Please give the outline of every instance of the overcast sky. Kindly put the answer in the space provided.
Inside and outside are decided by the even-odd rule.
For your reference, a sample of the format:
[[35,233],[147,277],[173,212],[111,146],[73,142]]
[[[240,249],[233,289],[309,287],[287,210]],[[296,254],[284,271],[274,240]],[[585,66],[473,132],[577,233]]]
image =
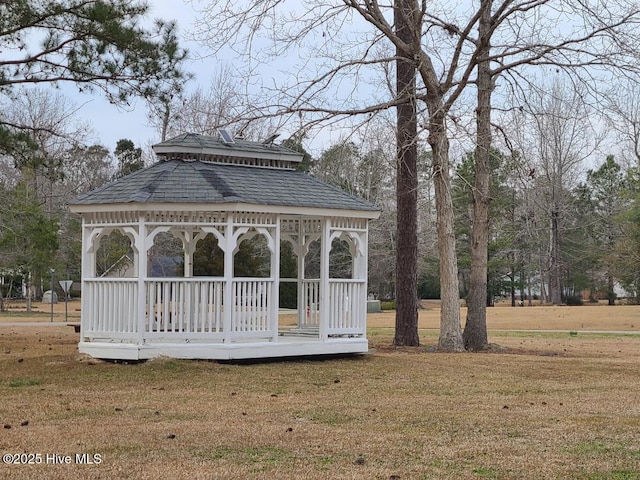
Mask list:
[[[125,138],[132,140],[135,144],[144,148],[160,141],[159,134],[148,125],[146,103],[142,100],[138,100],[127,109],[111,106],[97,90],[92,95],[80,94],[73,85],[65,85],[62,92],[81,107],[79,115],[82,119],[90,123],[95,131],[95,142],[103,145],[113,151],[118,140]],[[150,10],[148,21],[158,18],[177,21],[181,46],[190,51],[190,58],[185,69],[196,76],[188,85],[188,91],[193,91],[199,86],[206,90],[215,74],[217,65],[224,64],[233,65],[240,60],[230,51],[203,58],[208,52],[195,42],[190,42],[185,39],[185,34],[193,31],[196,14],[190,2],[183,3],[182,0],[149,0]],[[316,153],[323,150],[343,136],[344,132],[338,129],[327,127],[315,135],[305,147]],[[270,64],[264,74],[263,80],[269,85],[278,78],[283,77],[297,60],[285,56]],[[280,142],[292,132],[281,131]]]
[[[137,100],[128,109],[119,108],[109,104],[99,92],[95,91],[91,95],[79,93],[74,85],[65,85],[60,91],[79,107],[78,117],[90,124],[94,131],[93,143],[98,143],[113,151],[118,140],[126,138],[145,149],[152,144],[160,141],[159,134],[148,125],[146,103],[142,100]],[[240,60],[229,54],[219,54],[215,57],[201,58],[207,52],[196,43],[185,41],[184,33],[193,31],[196,14],[190,2],[185,3],[181,0],[149,0],[150,10],[148,17],[149,22],[156,18],[177,21],[181,45],[189,50],[191,58],[185,68],[195,75],[195,79],[189,84],[188,89],[192,92],[197,86],[207,89],[218,65],[223,62],[232,66]],[[319,139],[315,138],[312,144],[307,146],[313,153],[317,153],[337,141],[335,129],[332,134],[332,127],[327,127],[322,130]],[[284,59],[265,72],[265,76],[279,77],[296,62],[288,62]],[[285,139],[288,132],[283,131],[279,140]],[[265,78],[268,84],[273,79]]]
[[[132,140],[135,144],[143,147],[160,141],[159,135],[148,124],[146,103],[142,100],[137,100],[127,109],[119,108],[109,104],[99,92],[95,91],[90,95],[78,93],[77,89],[72,85],[65,85],[62,89],[62,93],[75,103],[81,107],[78,115],[94,129],[94,141],[103,145],[113,151],[118,140],[125,138]],[[151,11],[149,20],[157,18],[177,21],[180,35],[192,28],[194,13],[190,6],[183,5],[180,0],[149,0]],[[191,88],[197,84],[206,86],[209,81],[206,74],[206,61],[190,60],[186,69],[197,76]],[[197,55],[198,45],[180,38],[182,46],[187,48],[191,52]]]

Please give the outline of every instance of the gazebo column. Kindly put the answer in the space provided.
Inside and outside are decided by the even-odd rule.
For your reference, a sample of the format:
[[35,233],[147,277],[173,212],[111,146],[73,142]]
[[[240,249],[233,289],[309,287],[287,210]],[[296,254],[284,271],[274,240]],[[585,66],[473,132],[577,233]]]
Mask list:
[[137,258],[137,276],[138,280],[137,291],[137,309],[136,313],[137,325],[138,342],[141,346],[145,341],[145,332],[146,328],[145,321],[147,317],[147,313],[151,314],[152,305],[147,306],[148,257],[148,253],[154,243],[155,236],[161,233],[165,233],[170,230],[170,226],[157,226],[149,228],[146,222],[145,215],[141,214],[139,220],[139,225],[137,235],[131,227],[127,227],[123,230],[133,237],[132,245],[135,251],[134,253]]
[[95,301],[95,289],[93,284],[88,284],[86,280],[96,278],[96,253],[100,244],[100,238],[103,228],[89,227],[85,225],[83,220],[82,256],[81,267],[82,294],[81,297],[81,325],[80,338],[83,338],[85,329],[89,326],[90,319],[93,313],[92,309]]
[[147,227],[144,213],[139,215],[139,222],[138,233],[132,245],[135,250],[135,255],[137,259],[137,313],[136,311],[138,344],[142,345],[144,342],[145,323],[146,311],[146,286],[148,258],[147,252],[150,247],[147,244]]
[[193,256],[195,248],[197,241],[194,240],[192,231],[184,231],[182,236],[183,244],[184,266],[184,270],[183,275],[185,278],[189,278],[193,277]]
[[358,303],[363,306],[364,311],[360,313],[363,317],[359,321],[362,326],[362,334],[365,335],[366,331],[367,307],[368,291],[368,237],[367,231],[359,234],[359,243],[358,248],[355,249],[357,253],[353,258],[353,279],[363,280],[364,284]]
[[278,337],[279,315],[279,299],[280,277],[280,248],[281,234],[280,215],[277,215],[276,217],[272,240],[271,259],[271,277],[273,281],[271,292],[271,297],[269,300],[269,325],[272,332],[272,341],[276,341]]
[[175,233],[179,236],[183,246],[184,264],[184,277],[189,278],[193,277],[193,256],[197,246],[197,242],[203,238],[204,238],[207,232],[203,231],[196,233],[191,229],[178,232]]
[[224,314],[223,317],[223,332],[224,342],[231,342],[232,313],[235,308],[233,294],[234,258],[234,252],[236,241],[234,234],[234,216],[230,213],[227,217],[227,224],[225,229],[224,256],[224,275],[225,281],[223,295]]
[[317,240],[321,240],[321,236],[320,232],[307,228],[307,224],[302,217],[298,222],[297,229],[294,233],[288,234],[285,238],[293,245],[293,251],[297,259],[297,328],[317,327],[319,323],[319,285],[307,281],[305,273],[306,257],[309,252],[311,243]]
[[297,256],[297,294],[298,328],[302,328],[306,321],[307,312],[306,305],[306,296],[307,294],[304,283],[305,277],[305,258],[308,250],[305,245],[305,239],[304,224],[301,218],[298,223],[298,228],[297,245],[295,245],[294,252]]
[[94,278],[96,274],[96,253],[99,247],[100,240],[99,236],[103,229],[101,228],[83,226],[83,235],[82,246],[83,250],[82,261],[82,279],[89,278]]
[[329,272],[329,256],[331,248],[331,218],[327,217],[322,219],[321,244],[320,271],[319,304],[320,317],[319,326],[319,338],[325,341],[328,337],[328,330],[330,319],[330,295]]

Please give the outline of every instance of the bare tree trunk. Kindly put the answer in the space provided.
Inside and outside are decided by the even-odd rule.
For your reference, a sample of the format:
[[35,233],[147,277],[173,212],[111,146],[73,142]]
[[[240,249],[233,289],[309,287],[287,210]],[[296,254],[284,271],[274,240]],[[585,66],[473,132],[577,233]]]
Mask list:
[[466,350],[481,350],[486,348],[488,344],[486,321],[489,221],[488,214],[489,207],[490,169],[489,161],[492,137],[491,132],[491,106],[492,76],[488,59],[490,48],[491,8],[492,0],[482,0],[481,5],[482,12],[479,21],[479,38],[477,76],[478,80],[476,117],[477,141],[475,152],[475,185],[473,191],[473,203],[471,239],[470,289],[467,302],[468,310],[463,336]]
[[548,302],[548,297],[546,287],[546,269],[545,267],[546,261],[543,260],[544,255],[540,251],[538,258],[538,262],[539,266],[538,266],[540,274],[540,300],[542,306]]
[[164,110],[162,119],[161,130],[161,141],[165,142],[166,138],[169,124],[171,117],[171,108],[169,102],[167,101],[164,106]]
[[455,247],[455,239],[451,185],[449,173],[449,144],[446,131],[445,114],[441,108],[441,102],[436,98],[429,102],[430,121],[429,126],[429,143],[432,149],[433,157],[433,177],[436,201],[438,249],[440,256],[441,309],[440,332],[438,347],[443,350],[450,351],[460,351],[464,350],[460,320],[460,306],[457,258]]
[[608,300],[608,305],[615,305],[615,291],[614,278],[612,273],[609,269],[607,272],[607,286],[608,290],[607,294]]
[[32,310],[32,289],[31,274],[30,272],[26,274],[26,293],[25,298],[26,306],[26,310],[29,314]]
[[557,305],[561,304],[561,281],[560,277],[559,240],[559,217],[558,208],[554,207],[551,216],[551,231],[550,262],[549,285],[550,300],[553,305]]
[[[406,101],[397,107],[397,188],[396,192],[397,214],[396,258],[396,323],[394,345],[411,346],[419,346],[417,298],[417,258],[418,252],[417,229],[417,112],[415,100],[416,88],[416,69],[413,63],[402,59],[402,53],[398,48],[396,66],[396,88],[398,97],[406,97]],[[412,8],[415,3],[411,0],[398,0],[394,15],[397,34],[404,42],[411,43],[413,27],[409,20],[413,17]]]

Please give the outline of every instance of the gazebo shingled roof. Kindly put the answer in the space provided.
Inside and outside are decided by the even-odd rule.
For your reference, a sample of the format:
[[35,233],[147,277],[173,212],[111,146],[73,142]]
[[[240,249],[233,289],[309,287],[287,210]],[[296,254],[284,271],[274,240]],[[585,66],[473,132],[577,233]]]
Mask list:
[[296,170],[263,168],[199,161],[169,160],[160,162],[83,195],[70,202],[71,205],[88,205],[122,203],[241,203],[261,205],[306,207],[354,210],[378,211],[376,206],[325,183],[305,173]]
[[[213,137],[194,134],[183,134],[153,146],[161,160],[155,164],[82,195],[71,201],[69,205],[89,205],[133,203],[215,203],[219,204],[242,203],[259,205],[305,207],[378,212],[378,207],[296,169],[302,155],[285,147],[271,143],[267,144],[236,139],[231,145]],[[261,165],[260,161],[276,162],[272,164]]]

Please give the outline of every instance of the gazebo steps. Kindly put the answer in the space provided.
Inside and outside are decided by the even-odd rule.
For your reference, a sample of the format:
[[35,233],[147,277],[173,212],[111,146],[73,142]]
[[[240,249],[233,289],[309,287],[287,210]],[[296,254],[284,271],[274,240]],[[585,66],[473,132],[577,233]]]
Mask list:
[[283,329],[279,331],[279,336],[300,336],[319,337],[319,327],[297,327],[295,328],[287,329]]

